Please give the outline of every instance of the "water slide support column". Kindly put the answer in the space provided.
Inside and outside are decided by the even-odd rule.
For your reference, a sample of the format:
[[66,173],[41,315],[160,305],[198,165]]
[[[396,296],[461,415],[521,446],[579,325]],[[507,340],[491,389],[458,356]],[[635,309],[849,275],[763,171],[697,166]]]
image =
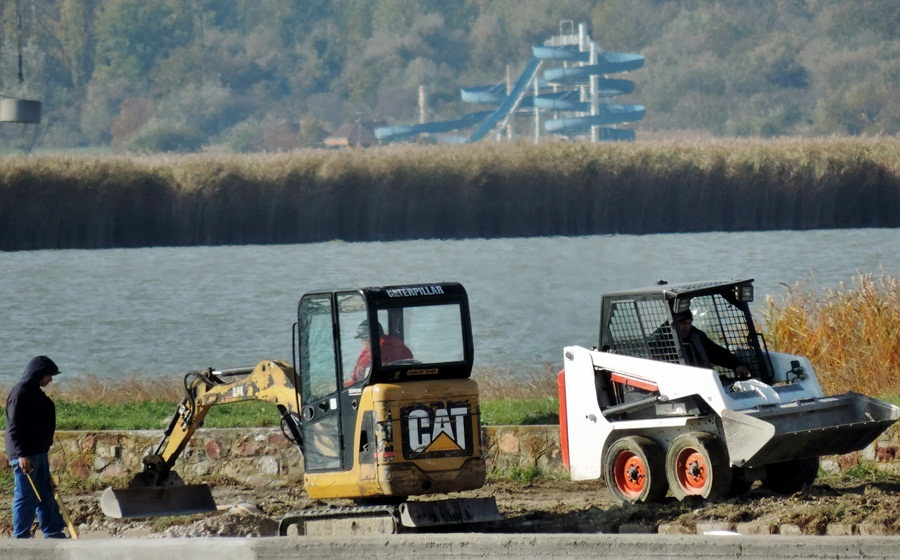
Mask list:
[[[599,76],[593,73],[590,77],[590,107],[592,116],[596,116],[599,112]],[[597,45],[594,41],[590,41],[590,58],[589,65],[597,65]],[[591,125],[591,142],[595,143],[599,141],[599,125]]]
[[[539,145],[540,141],[540,111],[536,105],[533,106],[534,118],[534,143]],[[539,94],[539,80],[537,74],[536,74],[532,81],[533,85],[533,93],[535,98],[537,98]]]
[[[512,91],[512,80],[511,65],[506,65],[506,93],[508,97]],[[511,122],[512,119],[507,119],[506,126],[506,134],[507,140],[511,142],[513,138],[513,132]]]
[[419,114],[419,124],[424,124],[426,121],[426,100],[425,89],[424,85],[420,85],[418,92]]

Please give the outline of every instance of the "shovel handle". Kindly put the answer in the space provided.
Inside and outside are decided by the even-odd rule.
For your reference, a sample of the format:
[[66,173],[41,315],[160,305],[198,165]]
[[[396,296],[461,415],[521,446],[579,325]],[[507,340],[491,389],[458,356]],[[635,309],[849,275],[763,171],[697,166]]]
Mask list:
[[28,479],[33,490],[38,500],[38,502],[42,502],[42,501],[41,497],[31,476],[30,473],[24,473]]
[[66,523],[69,530],[70,534],[73,539],[78,539],[78,534],[71,519],[68,511],[63,501],[59,490],[57,477],[55,475],[51,477],[51,482],[55,499],[58,505],[63,518]]

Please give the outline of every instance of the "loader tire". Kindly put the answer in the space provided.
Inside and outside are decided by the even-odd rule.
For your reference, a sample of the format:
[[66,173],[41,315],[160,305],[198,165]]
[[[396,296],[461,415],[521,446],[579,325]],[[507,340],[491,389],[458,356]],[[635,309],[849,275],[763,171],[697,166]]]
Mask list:
[[705,499],[718,499],[726,496],[731,488],[732,472],[726,449],[719,438],[712,434],[703,432],[695,432],[681,435],[672,443],[667,452],[665,461],[668,484],[675,498],[681,500],[689,496],[698,496]]
[[811,457],[779,463],[771,464],[766,466],[766,477],[763,481],[763,487],[777,494],[794,494],[813,484],[818,475],[819,457]]
[[664,498],[668,489],[664,466],[665,456],[663,450],[656,442],[641,436],[630,436],[615,441],[610,447],[605,455],[604,466],[604,476],[610,495],[620,503],[631,502],[658,502]]

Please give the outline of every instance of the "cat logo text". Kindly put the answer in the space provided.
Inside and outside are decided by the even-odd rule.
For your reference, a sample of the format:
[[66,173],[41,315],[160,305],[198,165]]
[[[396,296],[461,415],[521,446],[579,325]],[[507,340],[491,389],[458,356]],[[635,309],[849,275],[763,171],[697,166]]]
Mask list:
[[403,453],[405,458],[428,458],[466,456],[471,454],[472,446],[472,422],[470,402],[451,403],[440,403],[417,404],[401,409],[401,426]]

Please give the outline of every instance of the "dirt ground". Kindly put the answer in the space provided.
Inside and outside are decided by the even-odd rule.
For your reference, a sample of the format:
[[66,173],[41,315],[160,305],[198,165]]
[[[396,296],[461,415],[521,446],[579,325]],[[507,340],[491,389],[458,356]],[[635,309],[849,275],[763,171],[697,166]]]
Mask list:
[[[710,503],[691,499],[680,502],[670,498],[659,504],[622,506],[613,502],[602,483],[539,479],[525,483],[493,479],[481,490],[464,494],[468,496],[495,496],[505,520],[479,526],[478,531],[513,533],[616,533],[622,524],[638,523],[646,525],[677,524],[693,530],[699,522],[714,521],[744,522],[759,521],[777,526],[786,523],[794,523],[806,534],[824,534],[828,523],[860,524],[865,523],[881,526],[890,534],[900,535],[900,475],[866,482],[819,480],[810,488],[791,496],[779,496],[762,489],[754,489],[741,497]],[[104,517],[99,507],[100,492],[64,495],[64,501],[81,538],[188,537],[217,536],[269,536],[277,534],[278,521],[288,513],[314,506],[351,505],[349,501],[324,503],[311,501],[302,490],[289,488],[260,489],[218,484],[212,488],[220,511],[212,514],[143,520],[117,520]],[[0,494],[0,538],[9,538],[11,491]]]

